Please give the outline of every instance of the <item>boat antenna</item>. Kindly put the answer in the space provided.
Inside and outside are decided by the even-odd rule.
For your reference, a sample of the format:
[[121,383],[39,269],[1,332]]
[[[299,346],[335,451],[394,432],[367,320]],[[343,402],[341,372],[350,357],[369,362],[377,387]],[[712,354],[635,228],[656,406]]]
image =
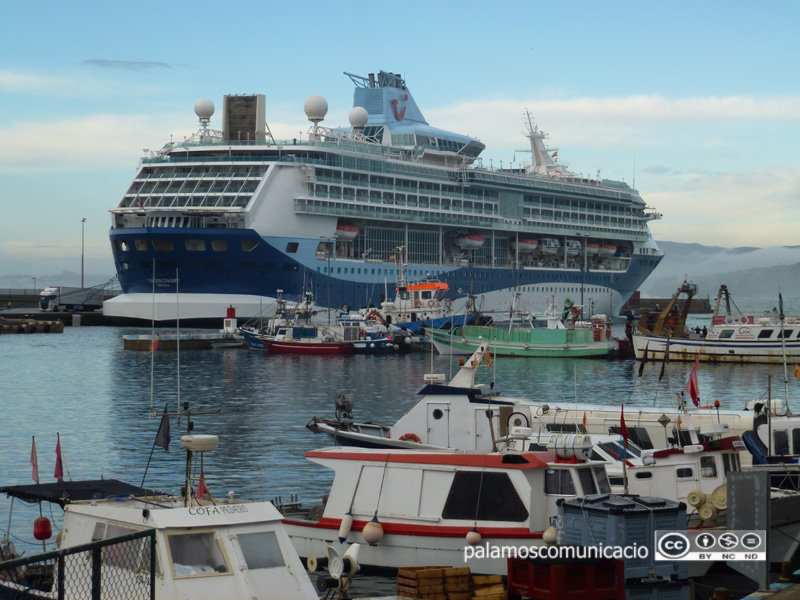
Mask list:
[[179,272],[176,267],[176,346],[177,354],[176,358],[177,364],[177,397],[178,411],[180,411],[181,403],[181,389],[180,366],[180,331],[179,300]]
[[155,414],[154,409],[154,372],[155,340],[155,329],[154,331],[155,316],[155,258],[153,258],[152,267],[152,305],[151,328],[151,338],[150,345],[151,363],[150,386],[150,417],[154,418]]
[[787,362],[785,339],[785,331],[784,327],[785,323],[785,317],[782,296],[779,292],[779,315],[781,330],[781,340],[782,356],[784,376],[785,408],[785,412],[787,416],[791,416],[789,408]]

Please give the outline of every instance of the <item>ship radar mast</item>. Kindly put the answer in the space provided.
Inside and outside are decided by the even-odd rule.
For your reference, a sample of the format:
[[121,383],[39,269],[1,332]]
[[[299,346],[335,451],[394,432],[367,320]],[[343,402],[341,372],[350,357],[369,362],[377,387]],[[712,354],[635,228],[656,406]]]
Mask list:
[[526,149],[516,150],[519,152],[530,152],[532,155],[531,165],[525,168],[528,173],[553,177],[573,177],[574,175],[562,165],[560,165],[553,159],[557,156],[558,148],[552,148],[545,145],[545,140],[549,138],[548,134],[540,130],[534,122],[533,118],[528,110],[525,110],[525,120],[526,131],[522,134],[529,139],[530,144],[530,148]]
[[213,115],[215,111],[215,105],[209,98],[201,98],[195,103],[194,110],[199,119],[201,129],[200,134],[201,140],[205,140],[209,137],[208,130],[210,119]]
[[323,121],[328,111],[328,104],[324,97],[317,95],[312,95],[304,102],[304,110],[309,121],[313,123],[310,133],[312,141],[319,141],[319,123]]

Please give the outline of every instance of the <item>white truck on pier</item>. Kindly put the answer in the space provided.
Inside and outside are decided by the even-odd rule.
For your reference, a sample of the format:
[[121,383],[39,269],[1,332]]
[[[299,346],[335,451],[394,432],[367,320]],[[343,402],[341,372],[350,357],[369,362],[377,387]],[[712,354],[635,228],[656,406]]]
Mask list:
[[43,289],[40,295],[39,306],[40,310],[50,312],[79,310],[84,311],[92,311],[102,308],[104,297],[104,291],[103,287],[84,288],[57,286],[50,286]]

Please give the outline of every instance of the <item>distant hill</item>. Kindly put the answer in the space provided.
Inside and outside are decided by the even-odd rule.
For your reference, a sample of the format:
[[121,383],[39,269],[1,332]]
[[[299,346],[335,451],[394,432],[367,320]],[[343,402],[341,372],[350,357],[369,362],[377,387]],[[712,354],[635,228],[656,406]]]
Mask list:
[[742,310],[746,310],[742,304],[755,304],[749,310],[767,310],[766,302],[777,303],[778,294],[782,293],[788,312],[793,301],[798,306],[793,312],[800,312],[800,246],[780,246],[764,248],[743,247],[728,248],[691,243],[659,242],[659,246],[665,253],[664,259],[640,288],[643,297],[671,297],[685,278],[698,284],[700,296],[714,299],[721,284],[725,284]]

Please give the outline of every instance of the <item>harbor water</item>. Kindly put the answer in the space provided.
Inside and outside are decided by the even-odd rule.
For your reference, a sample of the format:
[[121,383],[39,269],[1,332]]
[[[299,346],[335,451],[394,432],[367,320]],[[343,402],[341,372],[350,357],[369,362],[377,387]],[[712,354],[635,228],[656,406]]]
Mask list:
[[[152,358],[148,352],[123,350],[122,335],[149,332],[145,329],[104,327],[68,327],[63,334],[3,336],[0,340],[0,412],[4,429],[0,438],[0,486],[31,483],[31,439],[35,435],[41,483],[54,481],[56,437],[60,434],[66,479],[115,478],[140,485],[160,422],[150,412],[177,409],[179,402],[188,402],[192,411],[220,411],[195,417],[195,433],[217,434],[221,440],[219,450],[205,457],[205,483],[216,498],[233,491],[244,499],[270,499],[295,495],[307,503],[318,503],[331,484],[331,473],[303,458],[306,451],[327,445],[327,439],[304,428],[312,416],[333,416],[335,394],[345,392],[355,397],[355,418],[392,424],[416,402],[415,395],[426,373],[442,373],[449,377],[458,368],[457,359],[426,353],[385,356],[331,357],[272,355],[240,349],[180,351],[157,351]],[[648,363],[641,377],[635,360],[587,360],[498,358],[477,376],[482,383],[494,382],[501,393],[555,402],[587,402],[619,405],[624,401],[627,425],[636,421],[636,406],[675,407],[676,393],[684,390],[692,363],[670,363],[660,381],[661,364]],[[742,409],[749,400],[765,398],[770,377],[773,398],[784,398],[784,368],[780,365],[703,364],[698,372],[702,403]],[[180,488],[184,456],[178,441],[182,432],[173,417],[169,453],[156,446],[144,486],[170,490]],[[35,508],[15,503],[11,529],[17,548],[31,554],[41,550],[41,544],[29,545]],[[8,528],[10,500],[0,496],[0,535]],[[789,403],[794,409],[800,387],[790,368]],[[60,528],[61,515],[53,508],[54,531]]]

